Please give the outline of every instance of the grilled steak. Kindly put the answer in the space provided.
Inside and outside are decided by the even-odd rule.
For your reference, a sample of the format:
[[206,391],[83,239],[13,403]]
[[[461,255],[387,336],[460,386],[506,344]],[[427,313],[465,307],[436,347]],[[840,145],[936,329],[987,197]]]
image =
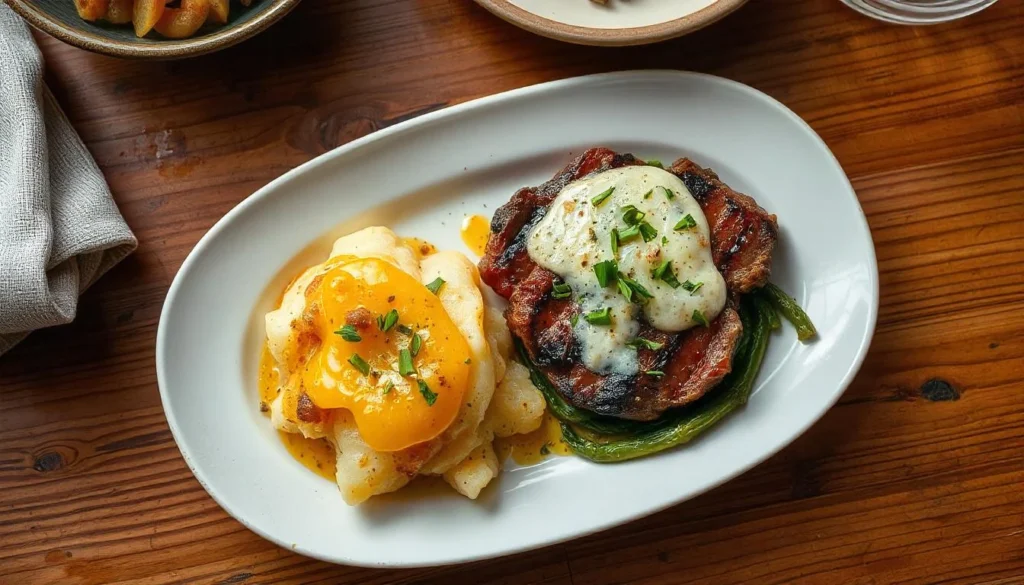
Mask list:
[[735,308],[739,295],[766,283],[770,272],[771,253],[777,238],[777,221],[748,196],[735,192],[721,182],[715,173],[683,158],[667,169],[679,177],[700,205],[710,226],[712,258],[727,283],[730,299],[723,311],[707,326],[676,333],[663,332],[643,323],[639,336],[665,345],[658,350],[638,349],[640,371],[659,370],[665,376],[600,374],[590,371],[582,364],[570,320],[579,310],[572,300],[553,299],[551,293],[557,276],[533,262],[527,251],[527,236],[533,226],[543,218],[549,205],[566,185],[590,174],[624,166],[645,164],[629,154],[618,154],[606,148],[593,148],[574,160],[551,180],[538,187],[519,189],[508,203],[498,209],[491,222],[491,232],[484,257],[480,260],[481,279],[510,302],[505,317],[512,333],[522,341],[531,359],[545,373],[558,392],[575,406],[602,414],[636,420],[654,420],[667,408],[684,405],[701,397],[731,370],[733,353],[743,328]]

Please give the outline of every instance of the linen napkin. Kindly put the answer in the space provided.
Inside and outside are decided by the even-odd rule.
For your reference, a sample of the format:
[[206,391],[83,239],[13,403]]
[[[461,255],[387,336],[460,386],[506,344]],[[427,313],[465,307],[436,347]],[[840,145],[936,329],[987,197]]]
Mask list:
[[79,295],[113,266],[135,249],[138,243],[116,207],[101,172],[43,82],[43,59],[25,23],[5,4],[0,1],[0,356],[35,329],[68,323],[74,319]]

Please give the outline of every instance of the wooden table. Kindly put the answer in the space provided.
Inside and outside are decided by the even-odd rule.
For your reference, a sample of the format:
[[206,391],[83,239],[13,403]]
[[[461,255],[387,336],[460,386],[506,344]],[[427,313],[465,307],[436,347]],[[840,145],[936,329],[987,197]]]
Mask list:
[[[925,29],[884,25],[854,13],[835,0],[755,1],[708,29],[679,40],[644,48],[602,49],[571,46],[533,36],[496,19],[467,0],[311,0],[256,39],[212,56],[169,64],[129,62],[92,55],[41,37],[51,86],[102,168],[141,248],[84,296],[74,325],[38,332],[0,360],[0,583],[351,583],[428,582],[475,584],[856,583],[1024,584],[1024,67],[1022,2],[1008,0],[963,21]],[[192,478],[171,438],[158,398],[154,368],[155,328],[166,291],[184,257],[209,227],[240,200],[290,168],[369,132],[451,104],[546,80],[628,68],[679,68],[713,73],[752,85],[784,102],[809,122],[831,147],[853,182],[873,230],[881,275],[881,310],[874,344],[859,376],[837,406],[797,442],[740,478],[710,493],[646,519],[594,536],[510,558],[434,570],[380,571],[333,566],[301,557],[261,539],[224,513]]]

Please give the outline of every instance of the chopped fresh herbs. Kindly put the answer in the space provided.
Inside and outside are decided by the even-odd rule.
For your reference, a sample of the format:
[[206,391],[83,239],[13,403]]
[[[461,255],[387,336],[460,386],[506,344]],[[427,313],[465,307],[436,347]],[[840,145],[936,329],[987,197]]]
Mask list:
[[556,299],[565,299],[571,297],[571,290],[570,286],[566,283],[562,282],[558,282],[553,285],[552,297]]
[[697,222],[691,214],[687,214],[676,223],[673,229],[678,231],[679,230],[687,229],[696,226]]
[[466,358],[464,362],[466,365],[471,364],[471,358]]
[[650,159],[645,162],[649,166],[653,166],[659,168],[664,168],[662,163],[660,160],[656,159]]
[[402,324],[396,325],[396,330],[401,333],[410,336],[414,333],[412,329],[406,325]]
[[610,197],[615,189],[615,187],[613,186],[595,196],[591,199],[591,203],[595,206],[598,206],[602,203],[609,197]]
[[609,285],[614,279],[617,272],[617,262],[614,260],[605,260],[594,265],[594,271],[600,286],[605,287]]
[[699,324],[705,327],[708,327],[710,323],[704,314],[699,310],[694,310],[692,315],[692,319]]
[[539,451],[540,455],[546,455],[550,454],[550,447],[551,443],[547,442],[541,446]]
[[663,188],[666,199],[670,200],[674,199],[675,195],[675,193],[671,190],[666,187],[662,187],[662,190]]
[[401,349],[399,352],[399,373],[403,376],[410,376],[416,373],[412,360],[412,355],[409,349]]
[[578,314],[573,314],[570,318],[569,320],[571,325],[574,327],[576,326],[578,322],[579,316]]
[[646,221],[639,224],[638,228],[641,236],[645,242],[649,242],[655,238],[658,234],[657,230]]
[[687,291],[691,293],[691,295],[695,293],[703,286],[704,282],[698,282],[694,283],[688,280],[682,283],[682,287]]
[[643,195],[643,199],[650,199],[650,198],[653,193],[653,189],[651,190],[650,190]]
[[584,319],[589,323],[593,325],[611,325],[611,310],[608,306],[585,314]]
[[654,377],[662,377],[665,375],[663,371],[655,370],[649,370],[645,372],[645,374]]
[[620,243],[625,242],[640,235],[640,230],[639,225],[634,225],[627,228],[618,231],[618,239]]
[[629,226],[637,225],[642,221],[646,214],[634,206],[632,205],[626,205],[621,208],[623,221]]
[[611,241],[611,248],[613,256],[617,256],[619,248],[619,234],[617,229],[612,229],[610,237]]
[[426,402],[428,406],[433,406],[437,398],[437,394],[431,391],[429,387],[426,382],[421,379],[417,379],[417,383],[421,394]]
[[384,332],[387,332],[397,324],[399,317],[398,311],[395,309],[391,309],[388,313],[377,317],[377,324],[379,329]]
[[664,345],[664,343],[657,342],[643,338],[638,337],[626,344],[629,346],[638,349],[644,348],[655,351],[661,349]]
[[623,280],[617,279],[616,283],[619,291],[626,299],[629,303],[633,301],[633,289],[626,284]]
[[348,360],[349,363],[364,375],[368,375],[370,371],[370,366],[362,357],[357,354],[353,354]]
[[391,392],[394,388],[394,383],[390,380],[388,380],[385,384],[382,390],[382,394],[387,394]]
[[438,277],[428,284],[426,286],[427,289],[434,294],[437,295],[445,282],[442,278]]
[[667,245],[669,242],[667,236],[664,236],[663,234],[661,241],[662,245]]
[[354,326],[348,323],[333,333],[341,336],[345,341],[352,342],[360,342],[362,339]]
[[422,338],[418,334],[414,334],[411,339],[409,348],[411,356],[415,357],[419,352],[421,348],[422,344]]
[[[653,298],[653,295],[644,287],[636,281],[628,277],[621,272],[618,272],[617,277],[619,282],[624,283],[632,292],[638,296],[646,299]],[[622,293],[626,296],[628,300],[632,300],[632,295],[626,295]],[[622,288],[620,284],[620,292]]]
[[652,277],[663,281],[673,288],[677,288],[681,286],[672,268],[670,260],[665,260],[656,267],[652,273]]

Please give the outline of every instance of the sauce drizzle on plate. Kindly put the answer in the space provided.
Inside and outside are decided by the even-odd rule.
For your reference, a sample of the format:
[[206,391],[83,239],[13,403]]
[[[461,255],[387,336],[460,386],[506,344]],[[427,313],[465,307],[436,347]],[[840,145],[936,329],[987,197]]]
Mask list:
[[478,256],[483,256],[487,243],[490,232],[490,219],[481,215],[468,215],[463,221],[461,229],[461,237],[463,241],[470,250]]
[[547,411],[540,426],[536,431],[525,434],[496,439],[494,446],[499,460],[504,461],[510,457],[517,464],[523,466],[536,464],[542,461],[550,454],[564,456],[572,454],[569,447],[562,439],[561,427],[558,420]]

